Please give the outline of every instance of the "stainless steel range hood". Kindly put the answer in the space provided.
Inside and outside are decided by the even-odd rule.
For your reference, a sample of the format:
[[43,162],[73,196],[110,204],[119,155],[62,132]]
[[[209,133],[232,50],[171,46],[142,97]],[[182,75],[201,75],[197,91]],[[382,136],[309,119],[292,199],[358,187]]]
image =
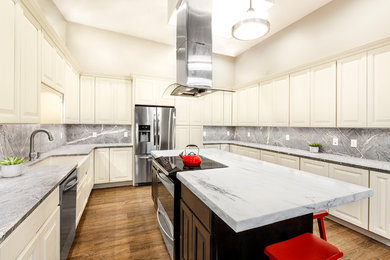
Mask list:
[[218,91],[234,92],[230,90],[216,89],[212,87],[212,40],[211,17],[211,10],[204,0],[182,0],[177,10],[177,27],[176,44],[177,74],[176,78],[177,82],[169,86],[165,91],[164,95],[192,97],[198,97]]

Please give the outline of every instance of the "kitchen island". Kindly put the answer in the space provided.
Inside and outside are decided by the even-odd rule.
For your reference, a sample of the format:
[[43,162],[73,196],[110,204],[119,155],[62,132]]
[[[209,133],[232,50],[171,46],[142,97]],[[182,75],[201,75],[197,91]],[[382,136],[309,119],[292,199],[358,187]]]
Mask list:
[[[205,256],[196,259],[266,259],[263,253],[264,246],[290,238],[306,232],[312,232],[313,228],[312,213],[318,211],[364,199],[372,196],[372,190],[359,186],[297,170],[215,149],[203,149],[199,154],[228,166],[223,168],[194,171],[178,172],[176,176],[180,183],[180,225],[175,221],[175,229],[180,229],[180,253],[181,259],[186,259],[185,255],[196,254],[202,248],[201,252]],[[153,158],[178,155],[181,151],[156,151],[152,152]]]

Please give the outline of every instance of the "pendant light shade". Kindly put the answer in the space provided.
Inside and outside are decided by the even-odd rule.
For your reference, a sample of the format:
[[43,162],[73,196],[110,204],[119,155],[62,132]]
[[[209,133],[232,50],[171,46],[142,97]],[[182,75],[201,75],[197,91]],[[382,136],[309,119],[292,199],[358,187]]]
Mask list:
[[250,7],[241,19],[237,23],[233,25],[232,30],[232,36],[239,40],[253,40],[261,37],[267,34],[270,29],[270,25],[269,21],[265,18],[259,16],[252,7],[252,0],[250,0]]

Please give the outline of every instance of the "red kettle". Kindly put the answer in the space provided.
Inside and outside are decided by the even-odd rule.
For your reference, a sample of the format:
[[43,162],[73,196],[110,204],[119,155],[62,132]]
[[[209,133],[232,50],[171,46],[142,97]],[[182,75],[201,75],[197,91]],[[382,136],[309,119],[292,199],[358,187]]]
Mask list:
[[[188,166],[193,167],[199,166],[201,163],[201,159],[199,156],[199,148],[198,146],[193,144],[190,144],[185,147],[185,151],[180,154],[181,159],[182,158],[184,165]],[[197,148],[198,151],[197,154],[193,152],[187,153],[186,149],[191,147],[196,148]],[[183,154],[184,152],[184,156]]]

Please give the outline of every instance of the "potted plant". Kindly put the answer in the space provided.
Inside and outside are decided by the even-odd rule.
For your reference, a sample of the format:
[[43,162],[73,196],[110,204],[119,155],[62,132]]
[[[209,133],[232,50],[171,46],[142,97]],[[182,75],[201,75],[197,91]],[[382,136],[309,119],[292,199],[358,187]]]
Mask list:
[[6,158],[5,160],[1,161],[0,162],[1,167],[2,177],[14,177],[18,176],[22,174],[23,164],[25,161],[25,159],[23,158],[14,157],[10,158]]
[[311,143],[310,145],[309,143],[310,152],[318,153],[320,149],[322,146],[321,144],[317,143]]

